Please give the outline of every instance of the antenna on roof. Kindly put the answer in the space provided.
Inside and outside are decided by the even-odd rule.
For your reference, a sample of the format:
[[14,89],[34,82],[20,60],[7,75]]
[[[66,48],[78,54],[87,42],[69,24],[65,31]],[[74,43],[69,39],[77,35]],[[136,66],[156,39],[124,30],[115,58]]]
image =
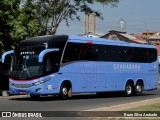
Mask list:
[[125,31],[126,27],[126,21],[123,19],[122,18],[119,22],[119,27],[120,31]]

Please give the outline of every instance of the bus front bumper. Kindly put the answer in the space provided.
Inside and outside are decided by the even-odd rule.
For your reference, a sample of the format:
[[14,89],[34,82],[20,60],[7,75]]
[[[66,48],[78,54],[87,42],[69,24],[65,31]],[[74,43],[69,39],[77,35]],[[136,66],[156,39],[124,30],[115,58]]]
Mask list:
[[19,87],[10,86],[9,89],[10,96],[11,95],[21,95],[30,94],[39,95],[44,93],[43,89],[43,85],[34,86],[27,88],[22,87],[24,86],[20,87],[20,84]]

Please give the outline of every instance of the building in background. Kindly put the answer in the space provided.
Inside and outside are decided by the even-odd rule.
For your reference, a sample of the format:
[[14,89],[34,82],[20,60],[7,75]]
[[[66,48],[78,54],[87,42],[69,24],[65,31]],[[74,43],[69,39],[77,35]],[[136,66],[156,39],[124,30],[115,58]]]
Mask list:
[[111,40],[115,40],[127,42],[132,43],[147,44],[147,42],[145,40],[141,39],[139,39],[131,35],[126,33],[126,32],[114,30],[110,30],[112,31],[108,31],[110,32],[106,34],[101,37],[102,38],[110,39]]
[[91,33],[95,33],[96,31],[96,18],[95,14],[87,14],[85,15],[84,24],[84,28],[85,34]]

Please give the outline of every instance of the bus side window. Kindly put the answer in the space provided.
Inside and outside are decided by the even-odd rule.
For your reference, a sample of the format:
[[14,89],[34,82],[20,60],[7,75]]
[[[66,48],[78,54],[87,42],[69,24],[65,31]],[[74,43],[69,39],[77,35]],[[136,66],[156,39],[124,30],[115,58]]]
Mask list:
[[51,53],[46,54],[44,63],[45,65],[44,72],[45,74],[49,74],[55,72],[57,72],[59,69],[59,62],[58,64],[57,59],[58,53],[51,52]]
[[79,43],[68,43],[64,53],[63,59],[62,63],[65,63],[79,60],[79,55],[81,44]]
[[46,63],[45,72],[49,72],[52,71],[52,67],[51,60],[48,58],[46,61]]
[[123,47],[124,50],[122,52],[122,60],[121,61],[127,62],[131,62],[132,60],[132,54],[133,54],[132,50],[127,47]]
[[148,49],[147,54],[148,62],[151,62],[149,63],[156,61],[157,59],[157,50],[155,49]]
[[97,59],[97,57],[96,53],[98,49],[96,50],[97,49],[93,49],[93,47],[88,45],[84,46],[86,47],[83,52],[82,57],[83,60],[96,61]]

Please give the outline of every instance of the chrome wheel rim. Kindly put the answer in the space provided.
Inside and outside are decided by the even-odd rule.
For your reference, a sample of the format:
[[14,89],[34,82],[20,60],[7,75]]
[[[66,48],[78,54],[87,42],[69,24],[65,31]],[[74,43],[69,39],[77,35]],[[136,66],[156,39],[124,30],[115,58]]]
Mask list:
[[67,95],[68,91],[67,88],[63,88],[62,91],[63,95]]
[[140,92],[142,91],[142,87],[139,85],[137,85],[136,88],[137,92],[141,93]]
[[129,84],[126,89],[127,94],[130,95],[132,92],[132,88]]

